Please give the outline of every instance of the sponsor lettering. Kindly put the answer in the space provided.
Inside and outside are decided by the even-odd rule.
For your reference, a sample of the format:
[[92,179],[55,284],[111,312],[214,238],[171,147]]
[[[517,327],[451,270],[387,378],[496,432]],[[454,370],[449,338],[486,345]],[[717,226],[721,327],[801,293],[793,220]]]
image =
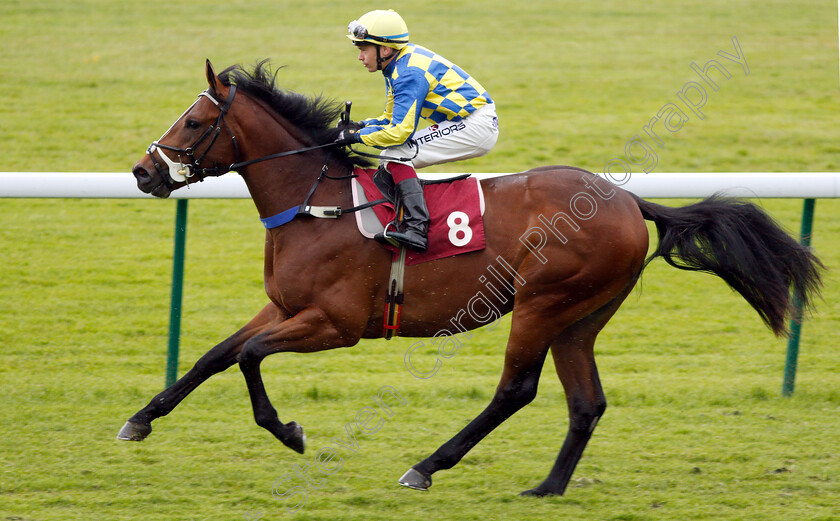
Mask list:
[[437,125],[431,126],[432,131],[426,134],[414,138],[417,144],[421,144],[430,142],[441,137],[443,137],[465,129],[466,126],[463,120],[453,125],[441,128]]

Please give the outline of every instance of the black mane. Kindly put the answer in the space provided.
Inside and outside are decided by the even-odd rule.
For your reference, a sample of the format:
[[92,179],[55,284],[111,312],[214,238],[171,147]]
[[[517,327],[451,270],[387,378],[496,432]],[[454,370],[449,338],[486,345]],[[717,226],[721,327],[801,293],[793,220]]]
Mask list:
[[[263,60],[256,63],[250,72],[240,65],[233,65],[220,73],[219,77],[223,85],[228,86],[235,84],[238,90],[263,102],[292,123],[312,139],[314,145],[324,144],[334,141],[337,137],[339,130],[335,128],[335,124],[344,109],[343,103],[321,95],[310,97],[297,93],[284,90],[276,86],[276,77],[279,68],[272,73],[268,60]],[[351,152],[349,148],[335,147],[329,149],[332,156],[351,169],[355,165],[366,167],[371,166],[371,162]]]

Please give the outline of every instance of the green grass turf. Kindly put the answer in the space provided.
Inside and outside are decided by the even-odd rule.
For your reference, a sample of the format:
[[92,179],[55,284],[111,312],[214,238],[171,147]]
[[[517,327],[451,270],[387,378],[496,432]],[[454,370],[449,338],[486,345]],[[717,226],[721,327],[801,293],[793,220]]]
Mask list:
[[[163,387],[174,208],[170,201],[0,200],[0,464],[0,520],[154,520],[261,519],[477,519],[706,520],[839,519],[840,376],[838,287],[840,206],[831,200],[818,201],[813,245],[827,266],[825,300],[805,324],[795,396],[780,398],[785,342],[772,337],[749,307],[714,277],[683,273],[656,261],[598,341],[599,368],[610,404],[564,498],[528,499],[515,494],[540,482],[553,462],[567,424],[562,389],[548,364],[537,399],[484,440],[454,469],[438,473],[430,493],[419,493],[396,486],[396,478],[464,426],[489,401],[500,372],[506,328],[478,333],[430,380],[416,380],[403,368],[403,354],[413,339],[364,342],[352,349],[309,355],[275,355],[262,364],[268,392],[283,419],[303,423],[310,443],[306,456],[294,454],[253,423],[245,385],[235,367],[205,383],[139,444],[114,441],[121,424]],[[698,77],[688,67],[733,52],[731,38],[736,35],[751,69],[748,76],[735,67],[704,106],[705,120],[692,117],[678,133],[663,133],[656,171],[833,171],[838,169],[838,82],[836,6],[829,2],[536,2],[520,5],[498,2],[391,3],[408,20],[414,39],[453,59],[480,79],[498,102],[503,134],[494,152],[477,160],[436,168],[440,171],[515,171],[556,162],[601,170],[665,103],[678,103],[676,92]],[[354,117],[378,115],[382,107],[382,79],[364,72],[343,36],[346,22],[379,5],[332,2],[48,2],[7,0],[0,5],[0,93],[0,147],[5,171],[127,171],[205,86],[203,63],[209,57],[219,69],[269,56],[281,69],[279,82],[293,90],[354,100]],[[250,201],[196,201],[190,203],[181,371],[252,316],[265,302],[261,280],[262,230]],[[375,434],[358,435],[358,453],[339,449],[343,465],[293,513],[286,511],[302,497],[273,498],[272,484],[314,458],[386,384],[407,399]],[[801,201],[759,201],[789,230],[798,230]],[[296,477],[278,490],[303,483]],[[418,349],[420,363],[432,356]]]

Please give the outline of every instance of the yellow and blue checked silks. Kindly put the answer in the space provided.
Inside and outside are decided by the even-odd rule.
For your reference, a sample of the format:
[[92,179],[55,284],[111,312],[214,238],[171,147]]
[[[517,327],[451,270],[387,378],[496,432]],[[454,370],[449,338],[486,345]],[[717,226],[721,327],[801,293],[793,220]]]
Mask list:
[[421,117],[436,123],[446,120],[458,120],[467,116],[480,107],[493,102],[488,93],[477,81],[459,67],[441,56],[417,44],[408,44],[383,71],[386,83],[387,98],[385,111],[379,118],[364,120],[366,126],[359,131],[361,141],[366,145],[383,148],[401,145],[413,136]]

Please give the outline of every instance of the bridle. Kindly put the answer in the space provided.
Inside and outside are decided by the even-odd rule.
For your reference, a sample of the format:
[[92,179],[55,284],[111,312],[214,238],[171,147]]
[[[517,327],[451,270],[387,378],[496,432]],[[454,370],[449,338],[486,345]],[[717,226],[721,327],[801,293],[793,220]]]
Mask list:
[[[159,142],[171,131],[172,127],[164,133],[160,140],[152,142],[147,151],[160,175],[170,187],[177,182],[183,182],[187,184],[202,180],[207,177],[217,177],[234,170],[239,171],[247,166],[260,162],[319,149],[335,146],[332,142],[269,155],[245,161],[239,161],[239,149],[236,137],[226,122],[225,118],[234,100],[236,93],[236,85],[231,85],[227,99],[223,102],[216,98],[213,92],[209,89],[199,94],[198,99],[177,119],[176,123],[195,106],[202,97],[206,98],[219,108],[219,114],[217,118],[191,146],[183,148],[163,144]],[[216,162],[213,167],[200,168],[201,164],[216,142],[221,132],[223,126],[231,136],[234,152],[234,162],[225,168],[220,167]],[[199,157],[195,157],[196,151],[201,144],[211,136],[208,146]],[[174,152],[178,157],[177,162],[172,161],[162,150]],[[154,154],[155,150],[166,165],[165,169],[156,159]],[[182,160],[182,155],[188,160],[185,164]]]
[[[159,143],[171,131],[172,127],[164,133],[160,140],[152,142],[147,151],[161,177],[171,186],[178,182],[190,183],[194,177],[198,176],[198,182],[209,176],[220,176],[229,170],[222,170],[216,162],[212,168],[201,168],[201,164],[216,142],[221,132],[223,126],[230,133],[233,145],[235,161],[238,161],[239,153],[237,141],[235,136],[226,122],[225,117],[233,102],[236,92],[236,85],[231,85],[227,99],[223,103],[218,100],[209,89],[199,94],[198,99],[174,122],[173,126],[190,111],[201,98],[205,97],[219,108],[219,114],[214,124],[210,125],[192,145],[186,148],[176,147]],[[209,145],[199,157],[195,157],[196,149],[210,137]],[[173,151],[178,157],[178,162],[172,161],[162,150]],[[166,165],[165,170],[155,158],[155,150]],[[185,164],[182,159],[182,154],[188,160]]]

